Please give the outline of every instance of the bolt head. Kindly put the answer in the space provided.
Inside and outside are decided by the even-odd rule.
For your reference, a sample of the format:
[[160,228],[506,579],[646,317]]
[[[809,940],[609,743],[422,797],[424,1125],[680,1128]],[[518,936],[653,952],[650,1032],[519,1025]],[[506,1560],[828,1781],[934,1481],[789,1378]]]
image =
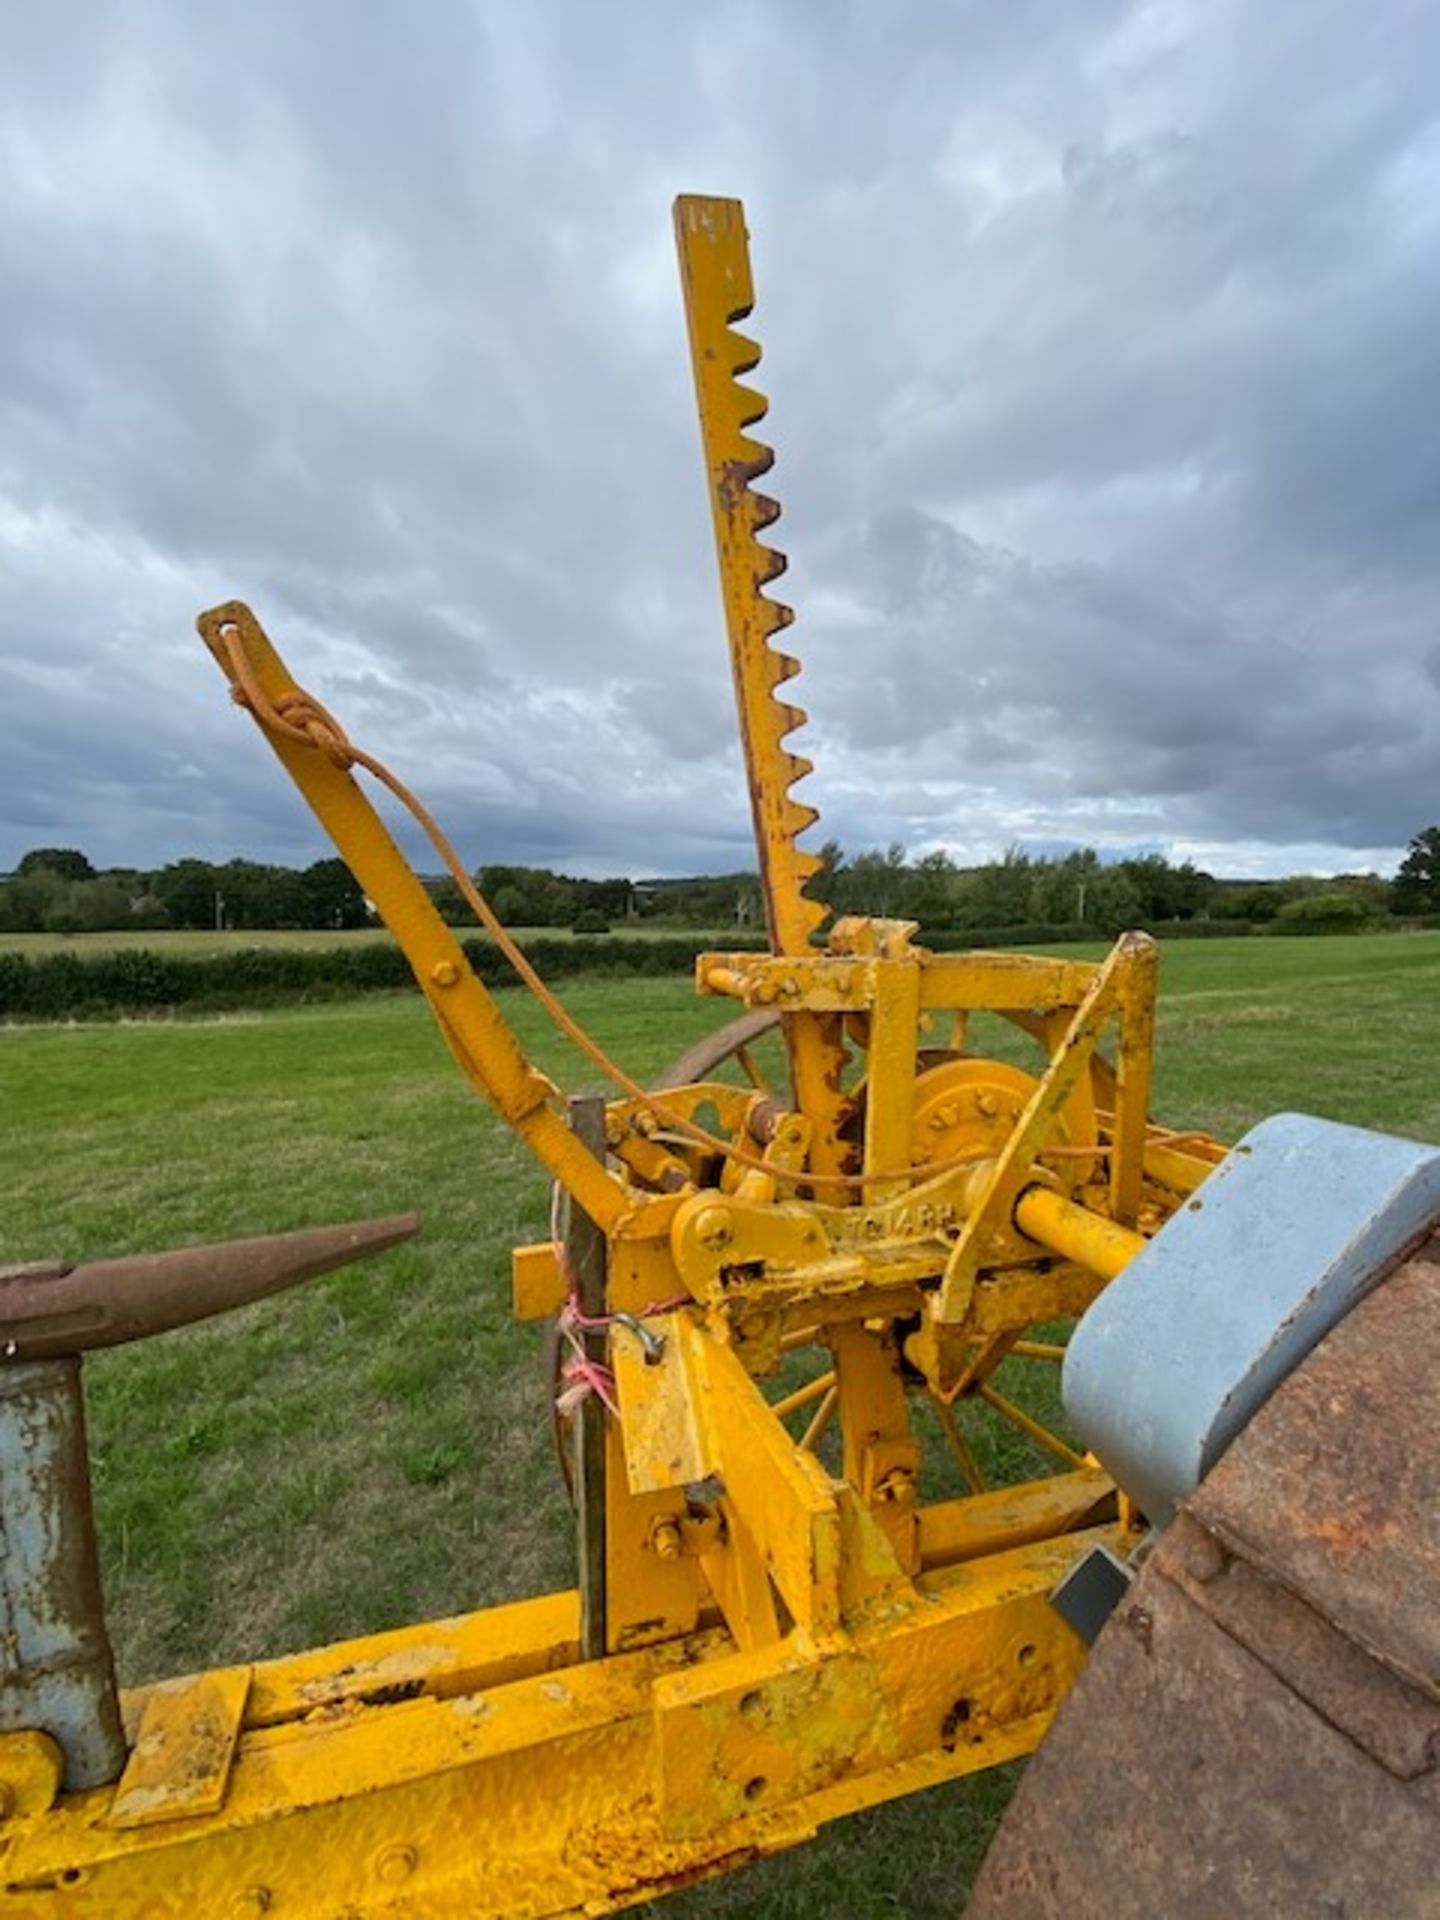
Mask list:
[[453,961],[443,960],[433,966],[430,977],[433,984],[440,988],[454,987],[460,977],[459,969]]
[[1208,1585],[1221,1576],[1226,1566],[1226,1553],[1217,1540],[1208,1534],[1200,1533],[1186,1543],[1184,1558],[1185,1569],[1198,1584]]
[[702,1245],[712,1251],[718,1251],[729,1245],[733,1237],[733,1219],[728,1209],[721,1207],[706,1207],[698,1216],[695,1227],[696,1235]]
[[375,1864],[375,1874],[385,1885],[397,1885],[409,1878],[418,1863],[418,1852],[413,1846],[402,1844],[387,1846],[377,1857]]
[[651,1545],[658,1558],[664,1561],[674,1561],[680,1557],[682,1546],[681,1534],[678,1524],[672,1520],[662,1520],[654,1526],[651,1536]]

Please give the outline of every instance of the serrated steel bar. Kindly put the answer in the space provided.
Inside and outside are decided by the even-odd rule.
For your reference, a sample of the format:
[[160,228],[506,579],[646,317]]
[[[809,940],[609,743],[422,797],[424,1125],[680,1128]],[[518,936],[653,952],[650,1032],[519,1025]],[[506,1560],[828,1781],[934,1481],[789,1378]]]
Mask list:
[[[779,504],[754,484],[773,465],[773,450],[750,431],[769,410],[765,396],[741,380],[760,363],[760,346],[734,328],[753,308],[754,294],[742,204],[738,200],[686,195],[676,199],[674,216],[696,392],[740,728],[771,948],[776,954],[804,955],[826,912],[805,890],[820,865],[816,855],[798,846],[799,836],[818,820],[817,811],[794,797],[793,788],[812,770],[810,761],[790,749],[787,739],[808,717],[780,691],[800,671],[798,660],[772,643],[794,618],[790,608],[764,592],[785,570],[785,557],[759,537],[780,516]],[[816,1127],[811,1161],[819,1171],[835,1171],[846,1157],[836,1137],[842,1101],[838,1085],[842,1054],[836,1020],[794,1013],[784,1023],[797,1102]]]

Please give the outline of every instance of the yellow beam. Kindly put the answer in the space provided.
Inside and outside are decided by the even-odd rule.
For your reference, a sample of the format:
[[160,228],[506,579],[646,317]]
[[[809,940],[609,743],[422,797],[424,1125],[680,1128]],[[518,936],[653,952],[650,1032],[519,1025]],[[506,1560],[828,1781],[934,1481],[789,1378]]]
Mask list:
[[[1079,1668],[1084,1649],[1047,1602],[1055,1583],[1094,1542],[1126,1550],[1118,1527],[1023,1546],[926,1579],[923,1605],[820,1641],[801,1633],[745,1654],[714,1630],[583,1665],[551,1666],[555,1625],[575,1626],[574,1595],[443,1625],[423,1679],[422,1628],[376,1639],[393,1657],[402,1641],[416,1690],[349,1694],[342,1649],[259,1668],[219,1811],[127,1831],[104,1825],[113,1788],[62,1797],[43,1810],[56,1773],[40,1776],[30,1735],[0,1735],[0,1784],[18,1784],[6,1835],[4,1920],[155,1920],[169,1913],[365,1920],[405,1908],[449,1920],[537,1920],[582,1909],[598,1915],[811,1837],[819,1824],[889,1797],[1029,1752]],[[528,1674],[457,1694],[455,1652],[495,1636]],[[258,1696],[317,1703],[276,1724],[253,1724]]]
[[[611,1229],[631,1208],[627,1191],[575,1139],[552,1102],[557,1090],[528,1062],[508,1025],[358,782],[318,747],[266,733],[270,745],[403,950],[444,1037],[462,1070],[598,1224]],[[197,623],[202,637],[234,687],[237,683],[222,635],[235,632],[260,689],[280,711],[302,692],[249,609],[233,601],[201,615]]]

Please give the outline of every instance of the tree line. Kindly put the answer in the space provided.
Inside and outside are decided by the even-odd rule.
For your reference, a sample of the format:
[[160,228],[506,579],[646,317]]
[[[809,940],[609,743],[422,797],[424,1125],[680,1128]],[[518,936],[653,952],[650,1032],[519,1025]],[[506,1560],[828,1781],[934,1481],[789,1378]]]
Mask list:
[[[1440,825],[1417,833],[1393,882],[1371,873],[1231,881],[1155,853],[1108,861],[1091,847],[1043,856],[1012,847],[1000,860],[962,868],[938,850],[912,859],[899,844],[848,856],[834,840],[823,846],[811,892],[835,912],[914,920],[929,932],[1091,926],[1105,934],[1127,926],[1190,922],[1273,923],[1284,930],[1341,930],[1392,917],[1440,914]],[[0,931],[65,933],[158,929],[351,929],[371,923],[366,901],[342,860],[332,857],[299,869],[239,859],[218,863],[186,858],[155,869],[98,869],[76,848],[37,848],[24,855],[13,874],[0,879]],[[474,877],[500,918],[512,926],[600,932],[622,919],[672,927],[760,926],[759,886],[752,871],[667,880],[589,879],[514,864],[480,866]],[[456,927],[474,924],[455,882],[442,876],[424,882],[445,919]]]

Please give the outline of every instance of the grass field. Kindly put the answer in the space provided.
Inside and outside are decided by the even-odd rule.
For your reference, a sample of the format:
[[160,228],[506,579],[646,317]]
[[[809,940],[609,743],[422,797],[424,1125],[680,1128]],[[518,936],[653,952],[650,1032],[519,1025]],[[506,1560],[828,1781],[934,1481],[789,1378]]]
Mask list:
[[[546,1182],[456,1074],[418,996],[395,994],[352,1004],[201,1021],[0,1029],[0,1258],[123,1252],[417,1207],[426,1226],[414,1245],[214,1324],[90,1360],[86,1375],[111,1626],[127,1682],[210,1662],[263,1655],[565,1584],[572,1578],[568,1519],[551,1461],[536,1333],[509,1321],[508,1249],[546,1232]],[[1233,1135],[1263,1114],[1288,1106],[1422,1137],[1440,1139],[1440,934],[1403,937],[1194,943],[1164,950],[1157,1092],[1159,1118]],[[831,1828],[814,1846],[666,1903],[664,1916],[954,1916],[1012,1781],[1007,1773],[945,1788]],[[628,1067],[648,1075],[728,1012],[723,1003],[696,1003],[685,980],[575,982],[565,998]],[[504,1004],[542,1065],[574,1088],[589,1082],[525,1000],[507,993]]]

